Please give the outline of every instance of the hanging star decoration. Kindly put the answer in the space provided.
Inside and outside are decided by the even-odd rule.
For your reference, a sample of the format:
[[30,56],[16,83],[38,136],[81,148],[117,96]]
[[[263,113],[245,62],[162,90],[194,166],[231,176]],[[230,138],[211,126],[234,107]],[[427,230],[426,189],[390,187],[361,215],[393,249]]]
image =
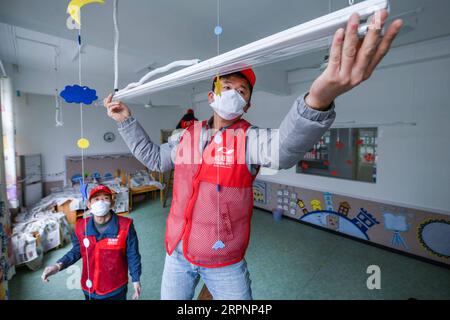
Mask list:
[[222,85],[220,80],[220,76],[218,75],[217,74],[215,82],[215,86],[214,93],[219,96],[221,96],[222,89]]

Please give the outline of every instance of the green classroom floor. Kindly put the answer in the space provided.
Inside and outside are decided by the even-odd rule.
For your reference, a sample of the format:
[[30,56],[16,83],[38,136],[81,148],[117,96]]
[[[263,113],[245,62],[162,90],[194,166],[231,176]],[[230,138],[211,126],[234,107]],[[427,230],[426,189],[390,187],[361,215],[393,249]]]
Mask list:
[[[450,270],[360,243],[356,241],[310,227],[285,218],[280,222],[274,222],[269,213],[255,209],[252,223],[251,240],[246,257],[252,281],[253,299],[410,299],[450,299]],[[164,236],[165,224],[168,208],[163,209],[158,201],[149,201],[138,205],[130,216],[134,219],[137,233],[139,238],[143,269],[141,281],[142,285],[142,299],[160,299],[160,286],[165,253],[164,248]],[[43,283],[40,279],[43,268],[34,272],[22,267],[9,283],[11,299],[84,299],[80,289],[67,289],[67,284],[75,276],[67,269],[51,278],[49,283]],[[381,290],[368,290],[366,285],[367,275],[366,270],[369,265],[378,265],[381,269]],[[72,246],[67,244],[64,248],[48,252],[44,257],[44,264],[48,265],[56,262]],[[199,282],[196,297],[203,283]],[[132,296],[131,284],[127,296]],[[81,260],[76,265],[81,266]]]

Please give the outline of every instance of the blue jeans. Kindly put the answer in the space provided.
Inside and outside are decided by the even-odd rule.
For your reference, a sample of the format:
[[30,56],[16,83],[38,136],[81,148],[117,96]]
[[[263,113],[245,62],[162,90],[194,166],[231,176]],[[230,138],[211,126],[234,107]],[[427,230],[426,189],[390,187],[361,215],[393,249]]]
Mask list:
[[181,240],[177,247],[171,255],[166,254],[161,289],[161,300],[191,300],[194,295],[196,287],[201,277],[215,300],[252,300],[251,283],[245,259],[235,264],[223,267],[215,268],[208,268],[196,266],[188,261],[184,256],[182,250],[182,243]]
[[88,293],[84,292],[85,298],[85,300],[127,300],[127,293],[128,291],[126,286],[125,289],[118,293],[108,297],[93,296],[91,295],[90,297]]

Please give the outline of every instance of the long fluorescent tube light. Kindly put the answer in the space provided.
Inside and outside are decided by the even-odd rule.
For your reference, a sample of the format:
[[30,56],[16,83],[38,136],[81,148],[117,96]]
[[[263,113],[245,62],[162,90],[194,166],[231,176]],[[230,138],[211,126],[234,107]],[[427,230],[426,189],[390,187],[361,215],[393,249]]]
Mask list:
[[345,27],[352,13],[356,12],[360,15],[361,21],[365,22],[370,16],[383,9],[389,10],[389,0],[367,0],[348,7],[267,37],[191,66],[167,75],[131,89],[118,91],[114,96],[114,100],[124,100],[157,92],[163,90],[213,78],[218,73],[223,74],[237,71],[247,66],[257,66],[271,63],[316,50],[328,47],[337,28]]

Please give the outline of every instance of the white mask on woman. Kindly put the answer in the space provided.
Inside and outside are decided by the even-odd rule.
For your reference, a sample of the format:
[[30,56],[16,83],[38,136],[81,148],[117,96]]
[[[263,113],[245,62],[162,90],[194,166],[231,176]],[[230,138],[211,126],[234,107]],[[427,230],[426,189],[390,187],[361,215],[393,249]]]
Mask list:
[[231,120],[235,119],[240,116],[244,113],[244,107],[248,104],[245,100],[236,90],[232,89],[232,90],[223,91],[220,95],[214,94],[214,101],[210,105],[217,114],[222,118],[226,120]]
[[110,210],[111,204],[109,201],[100,200],[91,204],[91,206],[90,210],[91,214],[98,217],[102,217],[108,214]]

